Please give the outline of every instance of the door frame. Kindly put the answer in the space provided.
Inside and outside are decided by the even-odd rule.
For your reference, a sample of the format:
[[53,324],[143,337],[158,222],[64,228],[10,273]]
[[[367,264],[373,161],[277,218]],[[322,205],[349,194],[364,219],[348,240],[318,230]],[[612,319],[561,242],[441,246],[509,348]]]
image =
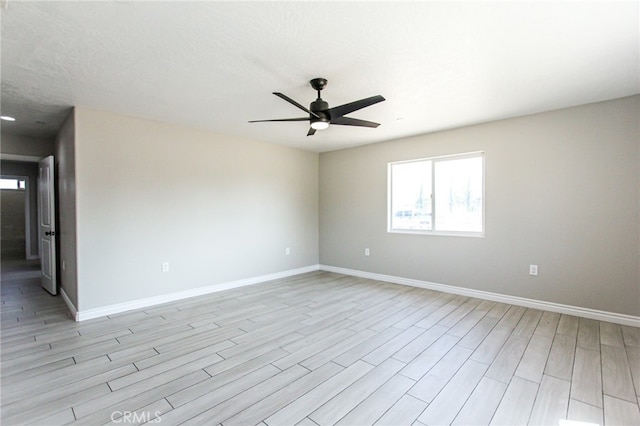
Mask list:
[[[40,156],[16,154],[0,153],[0,160],[4,160],[34,163],[38,167],[41,160],[49,156],[49,155]],[[30,258],[31,260],[42,259],[42,255],[40,245],[41,236],[40,235],[40,219],[38,218],[35,231],[38,235],[38,254],[34,258],[33,254]],[[56,257],[55,263],[56,273],[56,281],[58,281],[59,265],[58,266],[59,259],[57,255],[59,246],[59,239],[55,239],[54,250]],[[57,200],[57,183],[56,185],[57,174],[54,175],[54,184],[53,186],[54,200]],[[57,202],[55,204],[54,211],[56,219],[55,227],[57,227],[58,216],[59,214]],[[34,206],[30,206],[30,208],[38,209],[38,203],[39,195],[36,194],[36,205]],[[37,194],[38,190],[37,175],[36,177],[36,192]],[[60,286],[60,282],[57,282],[57,287]],[[55,173],[55,160],[54,162],[54,173]],[[55,155],[51,154],[55,158]]]

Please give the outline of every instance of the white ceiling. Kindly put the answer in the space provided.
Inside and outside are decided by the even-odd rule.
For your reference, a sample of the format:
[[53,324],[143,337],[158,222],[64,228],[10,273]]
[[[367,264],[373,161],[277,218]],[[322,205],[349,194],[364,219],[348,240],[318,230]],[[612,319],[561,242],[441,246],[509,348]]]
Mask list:
[[[1,113],[17,117],[14,123],[2,122],[2,132],[51,138],[72,106],[82,106],[318,151],[326,151],[609,99],[640,93],[639,2],[482,2],[140,2],[23,2],[2,0]],[[248,120],[306,116],[303,112],[270,93],[279,91],[307,106],[316,96],[307,81],[322,76],[330,81],[322,96],[332,107],[380,93],[386,101],[356,112],[349,116],[382,123],[377,129],[335,126],[307,138],[308,122],[247,124]]]

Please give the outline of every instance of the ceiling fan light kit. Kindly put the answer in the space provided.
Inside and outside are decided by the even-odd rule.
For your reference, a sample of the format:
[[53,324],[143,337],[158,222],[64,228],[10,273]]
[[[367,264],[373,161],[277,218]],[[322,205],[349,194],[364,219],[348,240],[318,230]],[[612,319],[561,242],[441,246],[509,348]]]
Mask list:
[[356,101],[333,108],[329,108],[329,104],[321,98],[321,91],[327,86],[327,80],[323,78],[315,78],[310,81],[311,87],[317,91],[317,99],[311,103],[308,109],[296,101],[281,93],[277,92],[272,93],[277,96],[309,114],[307,117],[248,121],[251,123],[260,122],[308,121],[310,122],[310,128],[306,136],[311,136],[315,134],[316,130],[323,130],[329,127],[329,124],[376,128],[380,125],[379,123],[347,117],[345,115],[372,105],[385,100],[385,98],[379,95],[374,96]]
[[329,127],[329,123],[327,120],[323,121],[322,119],[315,119],[318,121],[312,121],[311,124],[311,128],[315,130],[323,130],[328,128]]

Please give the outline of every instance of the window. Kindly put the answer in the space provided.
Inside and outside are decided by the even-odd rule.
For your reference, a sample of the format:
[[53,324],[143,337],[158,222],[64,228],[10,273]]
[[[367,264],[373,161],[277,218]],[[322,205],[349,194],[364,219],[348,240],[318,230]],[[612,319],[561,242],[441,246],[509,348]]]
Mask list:
[[401,162],[389,163],[389,232],[402,232],[436,234],[482,235],[484,231],[484,153],[471,153],[467,154]]
[[1,180],[0,178],[0,189],[23,190],[25,190],[26,186],[26,183],[24,179],[23,179],[2,178]]

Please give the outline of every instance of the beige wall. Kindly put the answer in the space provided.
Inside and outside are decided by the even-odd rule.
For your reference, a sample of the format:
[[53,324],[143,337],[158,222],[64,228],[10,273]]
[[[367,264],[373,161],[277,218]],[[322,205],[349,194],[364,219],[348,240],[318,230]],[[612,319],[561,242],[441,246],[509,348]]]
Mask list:
[[[81,108],[75,108],[75,179],[77,191],[78,309],[85,310],[180,291],[290,270],[318,264],[318,154],[275,145],[229,137],[181,127]],[[162,273],[162,262],[170,262],[170,272]],[[285,256],[285,247],[291,248],[291,255]]]
[[[640,315],[640,137],[639,132],[640,96],[626,98],[345,150],[320,154],[320,260],[321,264],[426,281],[630,315]],[[485,151],[486,227],[484,238],[413,235],[387,233],[387,162],[467,152]],[[539,277],[528,276],[528,264],[539,265]],[[370,248],[371,256],[364,257],[364,248]]]
[[[60,272],[62,287],[79,311],[313,265],[317,263],[631,315],[640,315],[640,137],[639,132],[640,96],[616,100],[334,152],[319,154],[77,107],[55,139],[60,207],[59,261],[67,266]],[[387,162],[474,151],[485,151],[486,173],[486,236],[479,238],[390,234],[386,232]],[[528,264],[539,264],[540,276],[528,276]],[[170,262],[170,272],[162,273],[161,262]],[[371,248],[371,256],[364,257],[364,248]],[[284,248],[291,247],[291,255],[285,256]]]

